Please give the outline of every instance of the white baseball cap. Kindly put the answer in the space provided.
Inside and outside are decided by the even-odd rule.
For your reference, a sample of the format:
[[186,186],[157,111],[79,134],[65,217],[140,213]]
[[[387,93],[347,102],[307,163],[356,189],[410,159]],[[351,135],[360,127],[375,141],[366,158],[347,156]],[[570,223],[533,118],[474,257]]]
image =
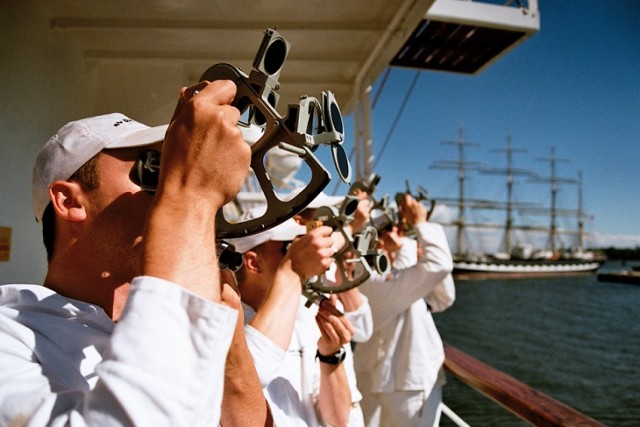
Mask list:
[[[334,196],[326,194],[323,190],[304,208],[307,209],[315,209],[319,208],[323,206],[336,206],[340,204],[344,201],[345,197],[343,196]],[[300,193],[305,187],[301,187],[293,190],[287,195],[286,199],[292,199]]]
[[345,196],[338,196],[328,195],[324,192],[320,192],[309,204],[307,208],[317,209],[323,206],[336,206],[341,204],[345,200]]
[[112,113],[71,122],[62,127],[57,134],[48,140],[38,154],[33,168],[32,187],[32,200],[34,212],[37,221],[41,222],[45,210],[50,201],[48,189],[55,180],[67,180],[82,166],[101,151],[105,149],[127,148],[148,145],[162,141],[166,132],[168,125],[150,127],[131,119],[120,113]]
[[[268,241],[292,241],[298,236],[306,233],[306,227],[299,224],[293,219],[288,219],[280,224],[267,230],[249,236],[224,240],[228,243],[234,245],[236,252],[244,253]],[[259,206],[248,211],[239,216],[236,221],[240,223],[263,215],[265,210],[264,206]]]

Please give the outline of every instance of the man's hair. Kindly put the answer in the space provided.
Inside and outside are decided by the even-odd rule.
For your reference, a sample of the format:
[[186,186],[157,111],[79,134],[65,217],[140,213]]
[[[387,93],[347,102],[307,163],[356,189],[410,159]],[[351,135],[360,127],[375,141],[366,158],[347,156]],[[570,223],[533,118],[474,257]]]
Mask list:
[[[235,272],[235,275],[237,283],[244,283],[247,278],[247,272],[245,264],[243,263],[239,270]],[[248,251],[256,252],[260,256],[262,256],[264,246],[270,241],[266,241],[252,248],[247,250]]]
[[315,208],[308,208],[304,209],[296,215],[298,216],[303,220],[305,224],[308,222],[312,221],[314,218],[315,213],[317,209]]
[[[97,164],[97,159],[100,153],[98,153],[77,170],[68,180],[76,182],[86,191],[91,191],[98,188],[100,179]],[[42,221],[43,242],[47,252],[47,259],[49,263],[53,256],[56,230],[55,229],[55,214],[51,201],[47,206],[43,214]]]

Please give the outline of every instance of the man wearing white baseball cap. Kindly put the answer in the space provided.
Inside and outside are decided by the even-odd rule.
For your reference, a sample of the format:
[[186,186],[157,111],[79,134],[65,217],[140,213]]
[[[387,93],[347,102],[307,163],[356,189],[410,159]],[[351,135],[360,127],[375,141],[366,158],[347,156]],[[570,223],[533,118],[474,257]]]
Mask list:
[[[346,291],[337,293],[338,307],[353,326],[352,345],[369,340],[373,332],[373,320],[370,306],[367,297],[360,292],[358,286]],[[352,402],[350,411],[349,426],[354,427],[364,426],[364,415],[360,405],[362,395],[358,387],[354,364],[352,346],[345,346],[346,352],[344,365],[351,391]],[[313,220],[317,209],[326,206],[338,208],[345,201],[345,197],[339,196],[331,196],[321,192],[304,210],[294,216],[297,223],[305,225]],[[369,220],[369,201],[363,192],[358,191],[354,196],[360,198],[351,222],[345,225],[351,235],[360,231]],[[336,247],[345,244],[341,230],[335,230],[334,235]],[[336,266],[334,262],[326,275],[328,281],[335,280]]]
[[51,183],[60,180],[66,181],[87,162],[104,150],[108,150],[146,146],[162,141],[167,129],[166,125],[151,128],[127,117],[119,113],[113,113],[68,123],[60,129],[56,135],[49,139],[39,152],[33,169],[32,192],[33,209],[38,222],[42,222],[42,217],[46,208],[50,204],[49,187]]
[[[234,357],[229,349],[243,330],[238,295],[227,285],[222,285],[215,255],[215,215],[238,192],[249,169],[251,152],[237,127],[240,112],[230,104],[237,90],[230,81],[217,81],[183,89],[169,127],[150,128],[119,113],[70,122],[45,144],[35,163],[33,177],[33,203],[35,218],[42,223],[50,263],[43,285],[4,285],[0,287],[0,424],[59,425],[214,425],[227,416],[221,407],[226,362]],[[132,178],[135,163],[142,150],[162,150],[162,164],[156,197],[146,193]],[[258,419],[267,417],[267,408],[254,370],[253,377],[242,378],[249,402],[243,410],[251,413],[255,401]]]
[[[352,330],[348,320],[327,301],[316,312],[304,306],[306,300],[302,295],[302,284],[307,278],[324,273],[332,262],[335,253],[331,227],[322,226],[306,232],[306,228],[289,219],[277,227],[249,237],[229,240],[244,256],[244,265],[237,273],[238,285],[245,310],[245,334],[276,426],[291,426],[347,425],[351,401],[349,385],[342,362],[343,348],[351,339]],[[258,207],[240,217],[242,221],[260,214]]]

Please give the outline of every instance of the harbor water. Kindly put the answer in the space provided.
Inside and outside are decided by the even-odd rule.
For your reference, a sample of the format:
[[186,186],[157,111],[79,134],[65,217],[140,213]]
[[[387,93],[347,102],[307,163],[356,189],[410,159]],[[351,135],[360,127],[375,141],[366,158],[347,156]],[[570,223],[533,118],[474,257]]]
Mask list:
[[[457,281],[457,302],[446,312],[433,315],[443,340],[489,365],[609,426],[640,426],[640,286],[602,282],[594,274],[551,278]],[[471,426],[521,426],[529,425],[447,373],[444,402]],[[608,263],[601,270],[620,270],[620,264]],[[442,426],[454,426],[443,414]]]

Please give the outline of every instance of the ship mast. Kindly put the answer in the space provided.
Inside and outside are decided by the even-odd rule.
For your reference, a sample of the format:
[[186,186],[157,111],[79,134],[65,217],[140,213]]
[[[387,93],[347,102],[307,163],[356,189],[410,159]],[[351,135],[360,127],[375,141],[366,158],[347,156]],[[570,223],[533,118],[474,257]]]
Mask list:
[[[458,198],[437,197],[438,202],[458,208],[457,219],[443,225],[456,227],[456,238],[455,259],[469,258],[464,247],[464,231],[468,228],[490,228],[504,230],[504,249],[506,254],[511,255],[513,231],[517,229],[530,232],[547,232],[549,241],[546,247],[554,253],[557,251],[556,237],[561,234],[576,234],[576,230],[571,232],[558,229],[557,216],[578,216],[578,243],[581,250],[584,246],[584,220],[586,216],[583,211],[582,200],[582,173],[579,174],[579,179],[557,177],[557,163],[569,161],[555,156],[555,147],[551,147],[551,157],[535,159],[550,162],[551,175],[547,177],[541,177],[528,170],[513,167],[513,154],[519,152],[527,152],[527,150],[514,148],[511,135],[507,135],[507,147],[491,150],[506,153],[506,168],[487,168],[482,163],[465,160],[465,146],[478,145],[464,140],[464,131],[462,126],[458,133],[458,139],[453,141],[442,141],[442,143],[457,146],[457,160],[437,160],[428,168],[456,170],[458,174]],[[465,182],[468,170],[478,170],[483,174],[506,175],[507,194],[505,202],[494,200],[468,198],[465,194]],[[536,207],[534,202],[513,202],[513,186],[515,176],[528,176],[529,182],[548,183],[551,189],[551,208]],[[560,184],[579,184],[579,210],[561,209],[557,208],[557,198]],[[468,209],[493,210],[506,210],[505,223],[495,224],[486,222],[476,223],[467,221],[465,214]],[[515,225],[513,215],[516,210],[522,213],[545,216],[550,219],[550,226],[522,225]]]
[[504,148],[493,149],[492,152],[502,152],[506,153],[506,168],[502,169],[487,169],[480,172],[486,174],[506,175],[507,198],[506,202],[505,233],[504,244],[505,252],[511,254],[511,238],[513,227],[513,188],[514,176],[533,176],[532,172],[521,169],[517,169],[513,167],[513,153],[519,152],[524,154],[529,150],[513,148],[511,135],[507,135],[507,146]]
[[551,193],[550,226],[549,229],[549,246],[552,253],[556,253],[556,237],[558,233],[557,226],[557,218],[558,212],[556,204],[559,184],[575,184],[577,180],[569,178],[561,178],[557,176],[557,163],[562,162],[568,163],[569,160],[556,157],[555,152],[555,146],[551,146],[551,156],[546,158],[537,158],[536,160],[549,162],[551,173],[549,177],[537,177],[532,180],[533,182],[550,183]]
[[585,217],[583,205],[583,180],[582,171],[579,170],[577,184],[578,182],[578,228],[578,247],[581,251],[585,248],[584,241],[584,234],[585,236],[584,227],[584,217]]
[[454,224],[456,227],[456,255],[459,259],[464,255],[463,246],[463,236],[465,225],[465,200],[464,185],[466,177],[464,171],[473,170],[477,170],[482,168],[482,164],[478,162],[470,162],[465,160],[464,149],[467,146],[478,146],[480,145],[464,140],[464,129],[461,124],[458,134],[458,140],[452,140],[442,141],[442,144],[455,145],[458,147],[458,157],[456,161],[446,160],[437,160],[429,167],[436,169],[450,169],[457,170],[458,174],[458,198],[457,202],[458,210],[458,217]]

